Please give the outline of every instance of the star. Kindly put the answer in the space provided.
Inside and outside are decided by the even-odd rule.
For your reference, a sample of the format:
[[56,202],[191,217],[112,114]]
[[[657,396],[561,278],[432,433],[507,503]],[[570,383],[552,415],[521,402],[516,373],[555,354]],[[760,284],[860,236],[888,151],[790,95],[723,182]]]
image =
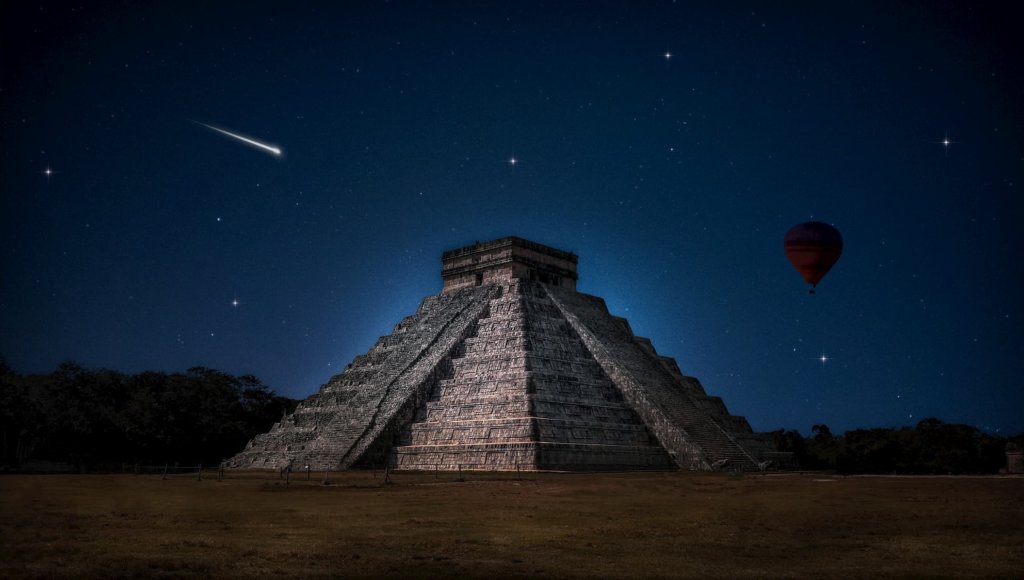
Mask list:
[[49,182],[51,177],[55,173],[50,166],[48,166],[43,170],[39,172],[44,175],[46,176],[47,182]]
[[508,163],[512,166],[514,167],[517,164],[518,160],[513,156],[509,159]]
[[819,359],[821,362],[823,367],[825,364],[829,359],[823,351],[822,354]]
[[942,140],[937,143],[941,144],[944,148],[945,156],[948,157],[949,147],[957,142],[953,140],[948,136],[948,130],[944,132],[944,136]]
[[673,55],[668,51],[666,51],[663,56],[666,60],[670,60],[671,59]]
[[242,303],[236,298],[238,297],[234,297],[231,302],[230,304],[235,308],[236,308]]

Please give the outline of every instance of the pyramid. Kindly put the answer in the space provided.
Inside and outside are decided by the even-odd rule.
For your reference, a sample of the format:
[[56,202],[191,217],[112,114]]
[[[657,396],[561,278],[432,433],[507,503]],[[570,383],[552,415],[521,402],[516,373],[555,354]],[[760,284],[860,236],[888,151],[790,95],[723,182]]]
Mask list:
[[347,469],[351,467],[388,465],[396,469],[555,470],[759,470],[785,459],[774,451],[766,436],[754,433],[745,418],[730,415],[720,398],[707,395],[698,380],[683,374],[674,359],[658,355],[650,340],[634,335],[626,319],[611,315],[602,298],[576,292],[578,256],[519,238],[507,237],[442,253],[443,292],[424,299],[417,310],[334,377],[266,433],[256,437],[227,464],[239,468]]

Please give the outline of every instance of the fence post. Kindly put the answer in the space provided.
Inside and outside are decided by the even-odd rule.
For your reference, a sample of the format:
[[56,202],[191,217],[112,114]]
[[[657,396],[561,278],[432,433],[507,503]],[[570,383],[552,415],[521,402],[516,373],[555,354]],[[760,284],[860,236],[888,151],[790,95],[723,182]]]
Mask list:
[[197,467],[197,481],[202,481],[202,464],[198,464]]
[[162,479],[165,480],[167,479],[168,469],[168,464],[165,463],[165,465],[163,471]]

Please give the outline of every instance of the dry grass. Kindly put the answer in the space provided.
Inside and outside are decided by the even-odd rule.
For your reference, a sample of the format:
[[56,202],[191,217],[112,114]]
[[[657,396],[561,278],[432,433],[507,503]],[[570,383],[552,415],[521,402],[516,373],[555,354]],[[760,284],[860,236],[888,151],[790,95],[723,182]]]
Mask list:
[[0,577],[223,576],[286,575],[290,576],[497,577],[880,577],[1021,577],[1024,573],[1024,478],[847,478],[817,475],[737,476],[686,474],[543,474],[490,476],[469,473],[461,484],[450,474],[397,474],[386,487],[370,472],[349,472],[325,487],[299,473],[288,486],[269,473],[236,473],[221,481],[211,478],[110,475],[0,476]]

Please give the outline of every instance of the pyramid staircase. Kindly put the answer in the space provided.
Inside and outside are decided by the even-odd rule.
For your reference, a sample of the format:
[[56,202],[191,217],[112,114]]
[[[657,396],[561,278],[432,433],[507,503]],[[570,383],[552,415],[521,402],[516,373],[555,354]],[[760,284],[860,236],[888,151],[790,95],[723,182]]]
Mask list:
[[478,322],[475,334],[464,340],[453,359],[451,375],[437,381],[429,398],[420,405],[413,421],[404,430],[392,457],[399,469],[484,469],[488,470],[537,469],[559,470],[670,469],[670,459],[583,345],[537,282],[515,281],[488,307],[488,316]]
[[334,377],[269,431],[254,438],[241,453],[229,460],[231,467],[279,468],[308,465],[313,469],[338,469],[350,467],[364,455],[367,462],[382,462],[381,449],[375,449],[377,456],[367,453],[383,433],[396,431],[395,421],[411,413],[419,399],[425,396],[424,387],[429,378],[444,371],[453,350],[483,314],[491,296],[501,291],[501,287],[489,286],[461,290],[429,297],[422,302],[416,314],[403,319],[390,335],[380,338],[367,354],[356,357],[344,372]]

